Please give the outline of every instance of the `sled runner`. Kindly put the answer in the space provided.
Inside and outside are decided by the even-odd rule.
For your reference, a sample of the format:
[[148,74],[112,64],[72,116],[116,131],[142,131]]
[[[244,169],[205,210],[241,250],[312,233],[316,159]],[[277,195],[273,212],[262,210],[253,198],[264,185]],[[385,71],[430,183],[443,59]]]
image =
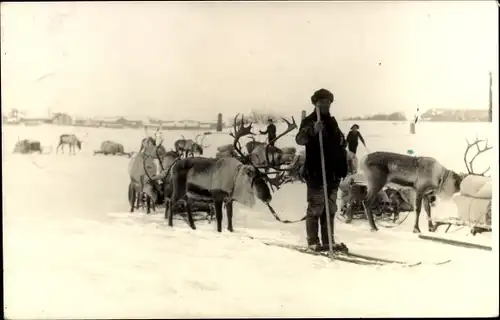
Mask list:
[[490,246],[485,245],[477,243],[468,242],[454,239],[444,236],[424,235],[420,234],[418,237],[421,239],[428,240],[440,243],[456,246],[466,248],[483,250],[488,251],[492,251],[492,247]]

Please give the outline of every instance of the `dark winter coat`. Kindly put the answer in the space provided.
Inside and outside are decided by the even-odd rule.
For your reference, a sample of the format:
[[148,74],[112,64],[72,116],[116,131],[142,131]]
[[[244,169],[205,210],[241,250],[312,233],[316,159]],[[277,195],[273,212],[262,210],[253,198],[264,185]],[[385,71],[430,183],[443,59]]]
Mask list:
[[268,136],[268,142],[269,142],[276,138],[276,126],[272,123],[268,125],[266,131],[260,131],[261,134],[267,134]]
[[[326,176],[327,184],[332,184],[336,181],[346,177],[347,173],[347,156],[345,148],[346,144],[344,135],[341,131],[335,118],[330,115],[322,115],[321,118],[324,127],[323,132],[323,145],[325,161]],[[317,188],[321,187],[323,183],[322,178],[321,155],[319,141],[319,134],[314,134],[314,125],[317,120],[317,114],[314,112],[302,120],[296,139],[297,144],[305,146],[306,156],[304,167],[304,177],[310,186]]]

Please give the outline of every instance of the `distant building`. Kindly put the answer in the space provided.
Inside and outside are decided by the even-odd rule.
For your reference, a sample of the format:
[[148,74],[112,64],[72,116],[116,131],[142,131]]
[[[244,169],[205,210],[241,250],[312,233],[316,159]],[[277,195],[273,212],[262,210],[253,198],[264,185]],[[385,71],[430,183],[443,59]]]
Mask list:
[[52,116],[52,123],[58,125],[72,125],[73,123],[73,118],[67,114],[63,113],[54,113]]
[[6,115],[5,123],[8,124],[18,124],[25,118],[25,114],[17,109],[14,108],[7,114]]

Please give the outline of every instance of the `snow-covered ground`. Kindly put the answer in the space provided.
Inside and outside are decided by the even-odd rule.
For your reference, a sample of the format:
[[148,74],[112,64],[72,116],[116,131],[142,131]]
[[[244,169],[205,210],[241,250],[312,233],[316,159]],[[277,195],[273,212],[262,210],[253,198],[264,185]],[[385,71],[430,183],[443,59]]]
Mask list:
[[[369,267],[349,264],[264,245],[261,240],[270,239],[293,243],[305,243],[304,223],[288,225],[277,222],[262,204],[250,209],[235,205],[235,233],[216,233],[214,224],[197,221],[198,231],[190,230],[182,220],[174,220],[174,228],[168,228],[159,213],[148,215],[142,212],[128,213],[127,192],[127,158],[91,155],[102,141],[108,139],[123,143],[126,150],[137,150],[144,130],[78,129],[71,127],[43,126],[35,127],[3,126],[4,310],[6,318],[108,318],[324,316],[332,317],[493,316],[498,314],[498,246],[491,252],[459,248],[418,239],[411,231],[414,217],[409,217],[401,227],[371,233],[363,220],[347,226],[336,219],[336,238],[349,246],[352,251],[407,261],[437,261],[452,259],[451,263],[439,266],[428,265],[412,268],[397,266]],[[463,172],[464,138],[489,137],[493,142],[497,130],[490,124],[456,124],[420,123],[416,135],[409,135],[408,124],[361,122],[361,129],[371,151],[384,150],[402,152],[412,149],[416,154],[433,156],[452,169]],[[82,151],[75,157],[54,154],[25,156],[10,154],[17,139],[38,139],[44,145],[56,146],[59,133],[75,131],[82,136],[88,132]],[[285,186],[275,194],[274,205],[284,219],[301,218],[305,210],[305,186],[297,183]],[[208,154],[213,156],[216,146],[232,141],[227,134],[213,134],[205,139]],[[182,134],[186,137],[195,137],[195,132],[163,132],[167,148]],[[476,167],[498,162],[494,150],[478,159]],[[440,203],[434,209],[435,215],[452,215],[454,208],[448,203]],[[474,242],[490,244],[498,237],[496,229],[493,235],[477,235]],[[456,237],[469,238],[466,228],[450,230]],[[279,145],[293,145],[293,136],[286,136]],[[340,123],[345,132],[352,123]],[[421,218],[421,230],[425,230],[426,220]],[[367,152],[361,146],[359,157]],[[493,171],[498,176],[498,164]]]

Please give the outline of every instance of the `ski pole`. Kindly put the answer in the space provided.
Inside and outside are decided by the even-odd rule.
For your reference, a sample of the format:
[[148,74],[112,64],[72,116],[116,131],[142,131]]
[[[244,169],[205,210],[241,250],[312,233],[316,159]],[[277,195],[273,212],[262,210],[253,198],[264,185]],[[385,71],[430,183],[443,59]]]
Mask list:
[[[323,135],[322,130],[319,134],[320,153],[321,159],[322,174],[324,194],[324,200],[326,215],[327,227],[329,247],[329,254],[331,259],[334,260],[333,251],[332,226],[330,223],[331,220],[329,206],[329,199],[327,182],[326,177],[326,171],[324,154],[323,143]],[[320,112],[319,108],[316,106],[317,121],[321,121]]]

